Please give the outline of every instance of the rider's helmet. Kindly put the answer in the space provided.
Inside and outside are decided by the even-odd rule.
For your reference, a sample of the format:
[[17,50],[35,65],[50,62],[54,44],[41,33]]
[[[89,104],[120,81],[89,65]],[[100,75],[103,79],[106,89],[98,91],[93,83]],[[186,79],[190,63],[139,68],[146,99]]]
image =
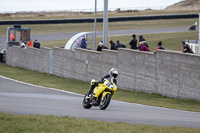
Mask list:
[[115,78],[118,76],[118,72],[117,69],[113,68],[109,71],[109,74]]

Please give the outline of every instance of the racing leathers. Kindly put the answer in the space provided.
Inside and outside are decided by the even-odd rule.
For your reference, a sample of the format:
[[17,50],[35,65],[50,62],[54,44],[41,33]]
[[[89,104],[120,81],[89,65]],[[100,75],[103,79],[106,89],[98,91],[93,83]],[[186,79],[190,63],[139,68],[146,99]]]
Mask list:
[[[104,80],[105,77],[107,79],[112,78],[114,83],[117,85],[117,81],[116,78],[115,78],[108,74],[108,75],[103,76],[99,81],[100,82]],[[91,87],[88,94],[91,94],[94,89],[98,84],[98,83],[99,82],[95,83],[92,85],[91,86]]]

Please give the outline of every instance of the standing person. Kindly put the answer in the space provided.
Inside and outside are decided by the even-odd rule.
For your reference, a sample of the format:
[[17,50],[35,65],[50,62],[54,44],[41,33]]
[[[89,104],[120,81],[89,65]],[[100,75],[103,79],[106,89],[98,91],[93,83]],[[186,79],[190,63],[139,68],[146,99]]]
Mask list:
[[10,36],[10,40],[13,41],[15,41],[15,33],[13,32]]
[[141,42],[139,43],[140,45],[140,49],[138,50],[142,51],[145,51],[150,52],[149,48],[146,46],[145,42]]
[[189,45],[185,44],[185,41],[182,41],[181,43],[183,47],[183,48],[182,52],[185,53],[189,53],[194,54],[194,52],[190,49]]
[[162,41],[158,42],[158,48],[157,46],[156,50],[160,49],[165,50],[165,49],[162,45]]
[[102,51],[102,49],[108,49],[108,47],[103,45],[103,43],[104,42],[100,41],[98,47],[97,46],[97,51]]
[[31,39],[27,42],[27,47],[33,47],[33,43]]
[[110,50],[116,50],[115,45],[115,43],[111,40],[110,39],[110,43],[111,47],[110,45]]
[[157,47],[155,52],[153,53],[156,54],[156,52],[158,49],[165,50],[165,49],[162,45],[162,41],[158,42],[158,47]]
[[86,40],[84,35],[81,41],[81,48],[82,48],[86,49],[87,47],[87,38]]
[[136,35],[134,34],[132,35],[133,39],[129,42],[129,45],[131,45],[131,49],[135,49],[136,51],[137,47],[137,42]]
[[148,49],[149,47],[149,46],[144,38],[143,37],[142,41],[147,47]]
[[126,48],[126,45],[120,43],[118,39],[117,41],[116,48],[117,51],[118,49],[119,48]]
[[19,47],[22,48],[26,48],[26,45],[22,40],[21,38],[19,42]]
[[139,43],[145,40],[142,39],[144,39],[142,35],[139,35]]
[[22,39],[20,39],[19,43],[19,47],[20,45],[21,47]]
[[39,48],[40,50],[40,44],[37,39],[34,41],[34,43],[33,47],[35,48]]
[[26,44],[23,42],[22,42],[20,46],[20,48],[27,48]]

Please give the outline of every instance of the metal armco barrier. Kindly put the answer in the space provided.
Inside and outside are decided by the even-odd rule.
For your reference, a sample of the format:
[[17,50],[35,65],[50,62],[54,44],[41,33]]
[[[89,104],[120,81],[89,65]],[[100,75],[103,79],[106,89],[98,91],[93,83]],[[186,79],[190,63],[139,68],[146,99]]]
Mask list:
[[[150,20],[167,19],[176,19],[193,18],[198,18],[199,16],[199,14],[176,14],[172,15],[163,15],[145,16],[136,16],[118,17],[112,17],[108,18],[108,22],[126,21],[133,21],[146,20]],[[65,19],[47,20],[23,20],[5,21],[0,21],[0,25],[5,25],[22,24],[24,25],[29,24],[53,24],[70,23],[92,23],[94,22],[94,18],[83,18],[79,19]],[[103,18],[97,18],[97,22],[103,22]]]

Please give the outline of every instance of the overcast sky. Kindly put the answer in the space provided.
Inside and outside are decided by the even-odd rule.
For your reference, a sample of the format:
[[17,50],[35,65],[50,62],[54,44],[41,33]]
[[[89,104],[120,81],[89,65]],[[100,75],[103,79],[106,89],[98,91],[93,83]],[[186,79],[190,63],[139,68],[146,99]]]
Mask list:
[[[95,0],[30,0],[0,0],[0,12],[20,11],[40,11],[59,10],[69,10],[74,9],[72,10],[79,9],[94,9]],[[182,1],[184,0],[108,0],[109,4],[108,3],[108,8],[132,8],[145,7],[149,7],[153,8],[155,7],[159,7],[163,6],[163,7],[171,5],[178,2]],[[103,9],[104,4],[104,0],[97,0],[97,6],[98,10]]]

